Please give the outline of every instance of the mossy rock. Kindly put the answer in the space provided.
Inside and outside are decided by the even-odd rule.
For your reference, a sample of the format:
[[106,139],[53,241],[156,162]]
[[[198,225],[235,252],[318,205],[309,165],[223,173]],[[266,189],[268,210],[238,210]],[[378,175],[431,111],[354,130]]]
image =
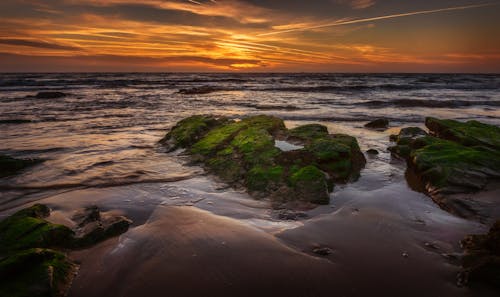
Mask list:
[[454,194],[467,193],[472,193],[487,189],[489,184],[500,180],[500,148],[495,146],[498,139],[498,127],[474,121],[464,123],[452,120],[441,120],[433,118],[427,118],[426,123],[431,135],[419,128],[414,127],[402,129],[399,135],[394,136],[390,139],[396,141],[396,145],[389,148],[393,155],[406,159],[408,167],[406,175],[412,187],[423,191],[430,195],[441,207],[460,216],[477,218],[481,220],[485,220],[488,212],[481,209],[489,207],[480,201],[470,201],[460,196],[449,196]]
[[500,127],[483,123],[473,120],[465,122],[461,122],[453,120],[439,119],[429,117],[425,119],[425,124],[432,134],[440,138],[456,142],[465,146],[482,146],[491,148],[497,151],[500,150]]
[[[260,115],[245,118],[239,121],[227,121],[223,124],[214,127],[208,131],[197,141],[191,145],[186,147],[186,151],[190,153],[194,161],[204,164],[206,168],[224,181],[235,187],[242,186],[246,187],[249,193],[256,198],[268,197],[278,202],[284,202],[294,199],[316,203],[328,203],[329,199],[328,193],[333,187],[333,181],[346,182],[353,176],[357,176],[365,161],[355,138],[341,134],[329,135],[326,127],[318,124],[305,125],[289,130],[285,126],[282,120],[272,116]],[[311,165],[320,178],[314,181],[301,180],[298,187],[291,177],[301,168],[311,169]],[[290,151],[281,151],[275,144],[275,140],[289,140],[295,141],[299,140],[304,144],[304,148]],[[181,120],[173,129],[181,129],[184,124]]]
[[34,159],[19,159],[13,158],[9,156],[4,155],[0,155],[0,177],[4,177],[16,174],[20,171],[26,168],[37,164],[43,162],[42,160]]
[[218,118],[211,116],[199,115],[195,115],[182,120],[168,132],[169,133],[159,142],[168,147],[169,152],[178,148],[183,148],[191,145],[198,141],[201,137],[211,129],[226,122],[226,118]]
[[299,140],[310,140],[324,137],[328,135],[328,129],[326,126],[319,124],[309,124],[300,126],[297,127],[289,130],[289,135],[291,138],[295,138]]
[[465,255],[462,259],[462,266],[461,277],[466,285],[467,284],[479,282],[487,283],[500,289],[500,220],[497,220],[493,225],[487,234],[481,235],[468,235],[465,239],[460,242],[465,251]]
[[19,297],[44,297],[65,296],[73,277],[73,272],[76,266],[64,253],[49,249],[32,248],[18,251],[0,259],[0,296]]
[[68,247],[72,245],[73,236],[74,232],[69,228],[65,226],[50,223],[42,218],[47,217],[50,212],[46,206],[37,204],[29,208],[19,211],[6,219],[0,222],[0,250],[0,254],[15,250],[39,247],[37,248],[56,247]]
[[328,204],[329,202],[328,184],[327,179],[324,172],[312,165],[310,165],[299,169],[290,175],[289,181],[293,189],[297,199],[318,204]]
[[384,118],[379,118],[381,119],[376,119],[365,124],[364,126],[371,129],[387,129],[387,128],[389,124],[389,120]]

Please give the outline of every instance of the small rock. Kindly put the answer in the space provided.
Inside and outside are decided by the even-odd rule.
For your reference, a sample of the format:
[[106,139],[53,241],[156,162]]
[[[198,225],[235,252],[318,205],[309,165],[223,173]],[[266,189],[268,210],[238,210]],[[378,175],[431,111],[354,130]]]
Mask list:
[[366,152],[371,155],[377,155],[380,153],[375,149],[368,149]]
[[409,255],[406,251],[402,253],[402,255],[404,258],[408,258],[409,256]]
[[381,118],[372,121],[364,125],[366,128],[377,129],[387,129],[387,128],[389,124],[389,120],[387,119]]
[[333,253],[333,250],[331,248],[327,247],[318,247],[313,249],[313,253],[323,256],[327,256]]
[[277,216],[279,220],[293,220],[293,221],[306,218],[308,217],[306,213],[300,211],[296,211],[287,209],[282,209],[277,212]]
[[59,92],[38,92],[34,97],[38,99],[54,99],[61,98],[67,96],[65,93]]

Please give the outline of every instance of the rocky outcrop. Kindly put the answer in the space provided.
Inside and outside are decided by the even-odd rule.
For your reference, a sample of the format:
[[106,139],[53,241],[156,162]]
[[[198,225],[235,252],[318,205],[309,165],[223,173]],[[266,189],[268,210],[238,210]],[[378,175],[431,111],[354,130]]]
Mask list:
[[477,282],[485,282],[500,289],[500,220],[497,220],[486,235],[468,235],[465,239],[461,241],[461,244],[464,249],[465,254],[462,260],[462,269],[458,276],[458,280],[459,284],[465,285]]
[[70,284],[77,266],[64,252],[69,249],[82,248],[125,232],[132,222],[122,216],[102,216],[97,207],[90,207],[77,213],[74,218],[76,228],[72,229],[66,226],[51,223],[45,219],[50,215],[50,210],[46,205],[37,204],[29,208],[21,210],[4,220],[0,222],[0,296],[64,296]]
[[381,118],[369,122],[364,125],[366,128],[375,129],[383,129],[383,130],[387,129],[389,124],[389,120],[387,119]]
[[22,170],[26,168],[42,162],[44,162],[42,160],[34,159],[19,159],[4,155],[0,155],[0,178],[3,177],[12,175],[16,174]]
[[[328,204],[334,182],[347,182],[357,178],[366,161],[354,137],[341,134],[329,134],[326,127],[318,124],[306,125],[289,130],[279,118],[263,115],[250,117],[237,121],[209,116],[196,115],[185,119],[177,123],[160,142],[170,151],[179,148],[184,148],[194,162],[202,163],[206,169],[234,187],[245,187],[251,195],[257,198],[269,197],[277,205],[281,205],[294,201],[316,204]],[[276,140],[292,142],[298,149],[282,150],[276,146]]]
[[430,135],[421,129],[414,127],[402,129],[399,135],[390,136],[397,144],[389,149],[394,155],[406,159],[408,167],[407,176],[413,177],[411,181],[416,181],[441,207],[458,215],[466,217],[477,214],[477,209],[481,209],[480,202],[471,203],[467,197],[449,196],[461,193],[473,193],[486,189],[490,184],[498,182],[500,178],[500,128],[495,126],[485,124],[474,121],[463,123],[452,120],[440,120],[432,118],[426,118],[426,125],[430,131]]

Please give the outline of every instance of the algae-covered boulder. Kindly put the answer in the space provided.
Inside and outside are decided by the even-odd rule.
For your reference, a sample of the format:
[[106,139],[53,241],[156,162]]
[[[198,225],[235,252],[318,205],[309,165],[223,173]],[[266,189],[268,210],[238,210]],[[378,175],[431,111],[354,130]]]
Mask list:
[[399,135],[390,137],[397,144],[389,149],[393,154],[406,159],[408,167],[407,176],[415,176],[413,180],[419,182],[422,188],[442,207],[461,216],[468,216],[482,207],[480,202],[471,203],[466,197],[452,196],[461,193],[474,193],[485,189],[492,183],[497,182],[500,178],[500,148],[497,144],[499,127],[473,121],[463,123],[452,120],[440,120],[432,118],[426,118],[426,124],[430,130],[431,136],[419,128],[408,128],[402,129]]
[[484,146],[495,150],[498,152],[500,149],[500,127],[495,126],[483,123],[473,120],[465,122],[461,122],[452,120],[443,120],[430,117],[425,119],[425,124],[431,133],[433,135],[439,138],[449,140],[469,147],[476,146]]
[[465,239],[460,242],[465,251],[465,255],[462,259],[462,270],[459,275],[459,279],[462,284],[467,284],[477,282],[484,282],[497,287],[500,288],[500,220],[497,220],[486,235],[468,235]]
[[31,249],[23,250],[12,253],[0,259],[0,296],[19,297],[44,297],[65,296],[68,290],[72,280],[76,266],[64,253],[49,249],[33,248]]
[[[324,125],[310,124],[288,130],[281,119],[272,116],[260,115],[245,118],[239,121],[198,115],[179,121],[160,143],[167,143],[167,147],[183,147],[191,156],[193,161],[200,162],[211,172],[234,187],[245,187],[251,195],[257,198],[270,197],[275,202],[286,202],[296,200],[317,204],[326,204],[330,201],[328,192],[332,190],[334,182],[345,182],[359,177],[359,172],[366,162],[354,137],[340,134],[328,134],[328,130]],[[208,125],[200,124],[204,129],[192,129],[193,123],[200,121],[212,120],[214,124]],[[297,145],[288,143],[288,147],[297,148],[284,151],[278,147],[276,141],[284,142],[291,141]],[[173,137],[180,130],[183,137]],[[181,141],[187,138],[191,141]]]
[[41,160],[33,159],[19,159],[4,155],[0,155],[0,177],[3,177],[13,175],[26,168],[42,162]]
[[30,248],[43,248],[68,247],[72,245],[73,231],[69,228],[65,226],[50,223],[44,219],[50,214],[50,210],[44,205],[37,204],[29,208],[20,211],[0,222],[0,254],[14,250],[18,250]]
[[97,207],[91,207],[76,213],[74,220],[76,228],[72,229],[66,226],[51,223],[45,219],[50,215],[50,210],[46,205],[36,204],[31,207],[19,211],[0,222],[0,296],[31,296],[35,297],[50,296],[65,296],[73,277],[76,266],[68,257],[64,251],[69,249],[86,247],[113,236],[119,235],[127,230],[131,222],[120,216],[102,215]]

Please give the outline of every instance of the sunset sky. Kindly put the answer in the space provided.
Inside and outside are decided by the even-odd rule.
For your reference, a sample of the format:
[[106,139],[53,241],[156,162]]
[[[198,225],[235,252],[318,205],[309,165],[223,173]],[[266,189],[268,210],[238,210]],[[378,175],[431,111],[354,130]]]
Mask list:
[[0,72],[111,71],[169,71],[306,72],[500,72],[500,0],[487,1],[457,0],[328,0],[302,1],[280,0],[199,0],[195,1],[153,0],[136,1],[130,0],[0,0]]

